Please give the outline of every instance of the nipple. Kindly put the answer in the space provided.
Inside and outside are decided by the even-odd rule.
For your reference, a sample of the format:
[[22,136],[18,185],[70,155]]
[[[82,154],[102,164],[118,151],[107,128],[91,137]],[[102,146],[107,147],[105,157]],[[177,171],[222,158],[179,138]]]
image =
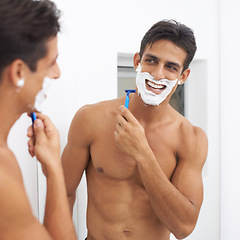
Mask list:
[[100,167],[97,167],[97,171],[100,173],[103,173],[104,171],[104,169]]

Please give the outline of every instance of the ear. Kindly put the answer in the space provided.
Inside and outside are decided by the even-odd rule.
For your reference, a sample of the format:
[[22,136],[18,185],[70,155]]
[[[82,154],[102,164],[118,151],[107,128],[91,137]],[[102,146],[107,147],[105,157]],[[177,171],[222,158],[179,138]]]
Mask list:
[[140,62],[140,57],[139,53],[135,53],[134,58],[134,66],[135,70],[136,70]]
[[190,73],[190,69],[189,68],[185,70],[182,74],[179,80],[179,85],[180,85],[184,84],[188,77]]
[[9,78],[11,83],[16,87],[21,87],[21,82],[24,78],[24,72],[25,64],[22,60],[18,59],[15,59],[9,66]]

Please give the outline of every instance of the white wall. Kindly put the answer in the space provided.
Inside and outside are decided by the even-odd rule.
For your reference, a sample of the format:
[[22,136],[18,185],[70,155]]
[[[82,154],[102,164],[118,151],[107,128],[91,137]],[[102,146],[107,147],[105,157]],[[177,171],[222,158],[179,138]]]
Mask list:
[[239,172],[240,166],[239,155],[240,133],[240,109],[239,111],[240,96],[239,92],[240,86],[239,70],[240,42],[240,2],[237,0],[220,0],[220,37],[221,41],[220,50],[221,55],[220,70],[221,108],[221,188],[221,240],[240,239],[239,234],[239,223],[240,209],[239,205],[240,201]]
[[[208,101],[207,110],[207,132],[209,140],[209,153],[204,176],[205,196],[197,227],[189,240],[200,240],[204,239],[219,240],[219,153],[219,131],[220,127],[219,116],[219,63],[218,0],[202,0],[197,2],[190,0],[174,0],[170,1],[158,0],[123,0],[119,1],[99,0],[82,1],[76,0],[54,0],[63,12],[62,20],[63,24],[62,33],[59,37],[59,62],[62,72],[61,78],[57,80],[49,95],[45,112],[51,117],[60,132],[62,150],[66,142],[68,128],[76,110],[86,104],[117,97],[117,52],[133,53],[139,50],[140,42],[145,32],[156,22],[165,18],[173,18],[191,27],[195,31],[198,47],[196,59],[207,61],[207,86],[205,90]],[[10,137],[9,141],[16,152],[22,168],[28,192],[33,208],[37,210],[36,190],[37,184],[35,163],[30,158],[22,164],[26,154],[26,139],[22,137],[23,133],[16,130]],[[86,188],[84,182],[78,194],[78,224],[81,224],[79,230],[79,239],[83,239],[86,235],[85,220]],[[41,207],[41,214],[44,203],[44,180],[40,187],[42,193],[40,197]],[[21,127],[25,133],[30,120],[21,119]],[[19,150],[15,145],[16,139],[24,139]]]

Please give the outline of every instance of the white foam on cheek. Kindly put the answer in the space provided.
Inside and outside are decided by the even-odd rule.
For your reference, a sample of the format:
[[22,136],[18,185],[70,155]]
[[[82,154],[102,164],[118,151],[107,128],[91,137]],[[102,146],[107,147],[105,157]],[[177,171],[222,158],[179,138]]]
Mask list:
[[[138,89],[138,93],[139,93],[144,103],[148,105],[156,106],[163,102],[166,98],[171,92],[173,88],[176,84],[178,81],[178,79],[174,80],[171,80],[171,81],[167,79],[155,80],[153,76],[146,72],[141,72],[141,65],[139,64],[137,69],[136,84]],[[145,80],[147,79],[157,84],[162,84],[166,86],[166,88],[160,93],[162,94],[156,94],[146,89]]]
[[37,111],[42,112],[43,110],[45,100],[47,95],[47,91],[49,90],[50,84],[51,79],[47,77],[46,77],[43,82],[43,84],[42,88],[38,93],[36,96],[35,101],[34,107]]

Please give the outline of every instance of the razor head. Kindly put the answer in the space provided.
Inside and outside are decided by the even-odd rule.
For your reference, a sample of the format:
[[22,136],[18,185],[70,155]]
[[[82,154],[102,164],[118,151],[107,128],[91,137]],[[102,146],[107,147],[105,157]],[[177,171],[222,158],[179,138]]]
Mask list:
[[135,93],[137,91],[134,89],[126,89],[125,92],[129,95],[131,93]]
[[129,95],[130,93],[134,93],[137,91],[134,89],[130,89],[132,90],[126,90],[124,91],[128,94],[126,94],[125,103],[125,107],[128,108],[129,104]]

